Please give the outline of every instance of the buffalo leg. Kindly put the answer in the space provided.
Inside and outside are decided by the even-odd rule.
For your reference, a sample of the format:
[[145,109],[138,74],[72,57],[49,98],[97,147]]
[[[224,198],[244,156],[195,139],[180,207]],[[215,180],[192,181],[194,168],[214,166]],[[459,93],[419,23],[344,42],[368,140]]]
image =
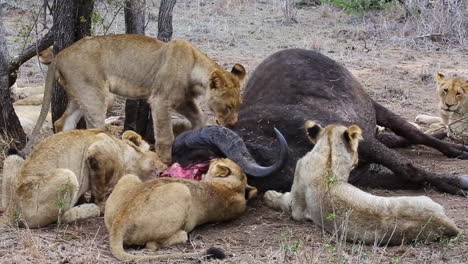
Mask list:
[[373,103],[376,113],[377,124],[381,126],[386,127],[390,129],[396,134],[405,138],[413,144],[421,144],[429,146],[435,148],[448,157],[454,157],[464,159],[468,159],[468,150],[467,146],[456,144],[451,143],[443,141],[429,135],[425,134],[410,124],[400,117],[383,106],[374,101]]
[[426,171],[413,165],[411,161],[392,150],[388,148],[377,140],[373,138],[369,139],[366,139],[359,144],[359,151],[360,157],[370,163],[374,163],[382,165],[386,167],[402,178],[407,180],[412,183],[418,184],[422,186],[425,182],[431,184],[441,191],[447,192],[453,194],[458,194],[463,195],[464,193],[463,189],[468,189],[468,176],[459,177],[452,174],[440,174]]

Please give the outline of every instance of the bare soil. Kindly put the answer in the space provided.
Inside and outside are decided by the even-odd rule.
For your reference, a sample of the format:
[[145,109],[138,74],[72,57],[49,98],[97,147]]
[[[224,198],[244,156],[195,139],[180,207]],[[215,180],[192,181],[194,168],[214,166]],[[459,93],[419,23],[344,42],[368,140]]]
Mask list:
[[[297,47],[318,50],[343,64],[355,74],[373,98],[411,122],[417,114],[426,113],[437,115],[437,96],[434,75],[437,71],[468,77],[468,49],[467,45],[435,42],[418,38],[419,32],[401,21],[402,9],[394,7],[382,12],[375,12],[360,16],[350,15],[329,6],[304,6],[297,10],[297,24],[285,24],[281,10],[281,1],[220,0],[216,1],[179,1],[174,10],[174,38],[187,39],[209,56],[227,68],[236,63],[244,64],[250,73],[267,56],[281,49]],[[188,243],[162,250],[157,253],[188,251],[215,246],[224,249],[228,257],[223,263],[463,263],[468,263],[468,242],[465,235],[435,243],[417,243],[395,247],[364,246],[336,240],[311,223],[294,221],[284,214],[267,208],[260,197],[249,203],[246,213],[237,219],[226,223],[210,224],[199,227],[192,232]],[[117,263],[109,251],[107,232],[101,217],[58,227],[54,225],[38,230],[19,229],[6,224],[0,227],[0,263]],[[428,187],[418,191],[396,190],[367,190],[375,194],[387,196],[404,195],[427,195],[445,207],[447,213],[464,233],[468,233],[468,207],[467,198],[440,193]],[[447,158],[435,150],[420,145],[398,151],[425,169],[438,172],[450,172],[467,173],[467,161]],[[44,77],[36,60],[32,60],[21,68],[18,87],[43,85]],[[7,13],[6,22],[11,56],[21,47],[13,42],[18,24],[18,18],[28,12],[11,8]],[[119,15],[107,34],[123,32],[123,20]],[[157,36],[157,23],[151,20],[147,29],[147,35]],[[137,254],[151,254],[151,251],[131,249]],[[207,262],[220,262],[216,260],[191,260],[190,263]],[[149,12],[157,15],[157,7],[150,7]]]

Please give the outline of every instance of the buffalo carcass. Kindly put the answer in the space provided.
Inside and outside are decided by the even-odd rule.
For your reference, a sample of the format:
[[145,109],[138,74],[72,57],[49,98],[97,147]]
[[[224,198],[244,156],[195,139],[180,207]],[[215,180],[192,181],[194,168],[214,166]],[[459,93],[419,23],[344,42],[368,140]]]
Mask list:
[[[272,190],[289,191],[293,180],[296,161],[313,148],[305,137],[303,125],[306,120],[315,120],[323,126],[334,123],[345,125],[357,124],[362,128],[364,140],[359,144],[360,165],[352,171],[350,179],[352,183],[364,184],[388,188],[405,187],[420,187],[427,182],[443,191],[454,194],[464,194],[463,189],[468,189],[468,176],[460,177],[453,174],[440,174],[424,170],[415,165],[409,160],[387,147],[412,144],[422,144],[435,148],[448,157],[467,159],[468,155],[466,146],[448,143],[422,133],[397,115],[370,98],[356,78],[344,67],[331,59],[317,52],[300,49],[289,49],[275,53],[263,61],[255,70],[246,84],[237,126],[233,130],[241,136],[253,158],[260,164],[265,165],[272,164],[277,159],[279,150],[275,142],[274,127],[282,131],[289,145],[290,155],[285,167],[266,178],[249,177],[249,183],[255,186],[261,191]],[[184,164],[205,159],[209,156],[230,155],[216,147],[222,144],[222,148],[235,149],[237,142],[219,137],[216,142],[203,142],[204,134],[213,132],[187,131],[175,140],[173,161]],[[376,124],[392,130],[396,134],[377,134]],[[185,140],[190,137],[190,144]]]

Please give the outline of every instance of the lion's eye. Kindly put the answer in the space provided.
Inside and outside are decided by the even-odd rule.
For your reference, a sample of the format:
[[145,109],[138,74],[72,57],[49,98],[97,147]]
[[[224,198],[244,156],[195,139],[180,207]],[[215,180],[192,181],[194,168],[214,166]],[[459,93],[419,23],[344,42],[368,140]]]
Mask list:
[[461,94],[462,93],[458,92],[457,91],[456,96],[460,96]]

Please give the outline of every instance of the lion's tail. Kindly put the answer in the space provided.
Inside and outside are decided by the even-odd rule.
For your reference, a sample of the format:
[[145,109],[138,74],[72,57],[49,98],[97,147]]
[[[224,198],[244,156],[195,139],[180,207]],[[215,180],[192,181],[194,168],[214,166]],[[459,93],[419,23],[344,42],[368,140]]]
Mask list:
[[55,79],[55,68],[56,62],[55,57],[48,67],[45,86],[44,91],[43,101],[40,114],[30,138],[26,145],[22,151],[23,154],[26,155],[31,151],[35,141],[36,140],[46,118],[50,108],[52,96],[52,92]]
[[126,227],[122,220],[115,220],[113,224],[109,233],[110,247],[112,254],[118,259],[122,261],[129,261],[142,262],[162,260],[178,259],[189,258],[210,257],[214,258],[221,259],[225,258],[225,254],[221,249],[215,248],[210,248],[206,250],[202,250],[198,252],[188,253],[179,253],[159,255],[144,255],[140,256],[127,253],[124,249],[123,245],[123,241]]

